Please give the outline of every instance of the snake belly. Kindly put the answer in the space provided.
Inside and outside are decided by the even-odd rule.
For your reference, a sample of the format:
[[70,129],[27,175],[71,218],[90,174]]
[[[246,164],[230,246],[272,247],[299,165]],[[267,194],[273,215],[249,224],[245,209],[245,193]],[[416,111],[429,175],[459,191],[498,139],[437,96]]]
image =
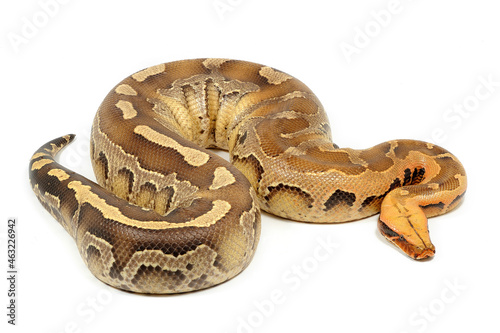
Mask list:
[[[389,141],[364,150],[337,147],[331,140],[330,127],[321,103],[308,87],[294,77],[270,67],[243,61],[224,59],[195,59],[166,63],[148,68],[129,76],[112,89],[97,111],[91,131],[91,158],[98,184],[60,165],[53,157],[75,137],[70,135],[52,140],[35,152],[30,163],[30,177],[32,188],[40,202],[74,238],[83,259],[93,274],[102,281],[117,288],[138,293],[168,294],[199,290],[224,282],[240,273],[252,260],[260,235],[260,209],[288,219],[318,223],[330,223],[356,220],[381,212],[378,228],[385,237],[414,259],[432,257],[435,251],[428,234],[427,217],[443,214],[457,206],[462,200],[467,184],[464,168],[456,157],[441,147],[425,142],[410,140]],[[229,150],[230,163],[206,148]]]

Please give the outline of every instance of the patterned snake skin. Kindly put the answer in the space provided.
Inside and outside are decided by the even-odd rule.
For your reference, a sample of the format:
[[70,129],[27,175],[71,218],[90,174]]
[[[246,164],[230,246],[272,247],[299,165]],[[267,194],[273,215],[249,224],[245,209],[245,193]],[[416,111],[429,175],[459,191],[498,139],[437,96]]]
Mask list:
[[[223,59],[197,59],[166,63],[137,72],[119,83],[107,96],[96,114],[92,129],[91,157],[98,184],[63,167],[54,160],[55,155],[74,138],[70,135],[58,138],[44,145],[33,155],[30,165],[31,186],[39,200],[73,237],[86,264],[98,279],[116,288],[141,293],[178,293],[202,289],[224,282],[241,272],[251,262],[260,236],[260,209],[288,219],[320,223],[342,222],[360,219],[381,212],[378,228],[385,237],[413,258],[421,259],[433,256],[435,251],[428,234],[427,218],[447,212],[460,204],[466,189],[466,177],[464,169],[457,158],[444,149],[429,143],[410,140],[389,141],[365,150],[342,149],[332,143],[328,119],[317,97],[300,81],[273,68],[248,62]],[[231,164],[205,148],[217,148],[229,151]]]

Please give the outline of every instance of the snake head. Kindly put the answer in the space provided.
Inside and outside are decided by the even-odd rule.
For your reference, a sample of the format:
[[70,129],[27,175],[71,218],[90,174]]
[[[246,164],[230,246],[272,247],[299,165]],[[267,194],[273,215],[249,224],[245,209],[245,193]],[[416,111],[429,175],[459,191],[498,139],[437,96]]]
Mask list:
[[412,232],[408,233],[403,232],[394,230],[382,221],[380,219],[378,223],[378,228],[382,235],[392,243],[398,247],[410,257],[417,260],[429,258],[434,256],[435,252],[435,247],[430,241],[428,231],[426,234],[422,239],[421,233]]
[[383,201],[380,218],[378,224],[378,228],[382,235],[391,242],[412,258],[418,260],[433,257],[435,253],[435,248],[430,239],[428,228],[427,217],[421,208],[416,204],[407,202],[403,206],[399,200],[394,200],[393,196],[389,196]]

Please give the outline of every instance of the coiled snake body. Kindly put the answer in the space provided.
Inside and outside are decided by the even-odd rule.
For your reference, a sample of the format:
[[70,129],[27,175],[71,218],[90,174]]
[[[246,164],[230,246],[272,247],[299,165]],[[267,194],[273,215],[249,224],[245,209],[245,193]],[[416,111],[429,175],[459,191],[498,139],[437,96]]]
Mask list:
[[[39,200],[73,237],[84,260],[94,275],[105,283],[124,290],[143,293],[177,293],[201,289],[224,282],[241,272],[251,261],[260,235],[260,208],[288,219],[321,223],[341,222],[359,219],[381,212],[378,228],[384,236],[416,260],[434,255],[434,248],[429,238],[426,218],[447,212],[458,205],[466,189],[466,175],[460,162],[446,150],[429,143],[410,140],[389,141],[365,150],[339,148],[331,142],[329,123],[318,99],[303,83],[289,75],[269,67],[247,62],[222,59],[197,59],[166,63],[137,72],[119,83],[106,97],[95,116],[91,137],[91,158],[99,185],[63,167],[54,160],[56,153],[70,142],[74,136],[64,136],[45,144],[33,155],[30,165],[31,185]],[[219,148],[229,150],[231,164],[205,148]]]

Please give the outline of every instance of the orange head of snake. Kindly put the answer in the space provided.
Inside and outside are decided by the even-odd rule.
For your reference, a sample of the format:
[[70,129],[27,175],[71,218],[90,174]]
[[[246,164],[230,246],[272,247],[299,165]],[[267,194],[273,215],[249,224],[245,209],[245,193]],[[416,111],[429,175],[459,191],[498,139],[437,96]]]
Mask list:
[[379,219],[378,227],[380,232],[391,242],[398,247],[409,256],[414,259],[425,259],[434,256],[435,252],[434,245],[430,241],[428,232],[425,233],[424,237],[421,235],[414,232],[409,234],[402,233],[400,234],[388,226],[383,222]]
[[435,253],[435,247],[431,242],[428,230],[427,218],[422,210],[418,205],[409,203],[403,206],[400,203],[389,196],[382,204],[381,214],[378,224],[379,231],[391,242],[412,258],[418,260],[433,257]]

